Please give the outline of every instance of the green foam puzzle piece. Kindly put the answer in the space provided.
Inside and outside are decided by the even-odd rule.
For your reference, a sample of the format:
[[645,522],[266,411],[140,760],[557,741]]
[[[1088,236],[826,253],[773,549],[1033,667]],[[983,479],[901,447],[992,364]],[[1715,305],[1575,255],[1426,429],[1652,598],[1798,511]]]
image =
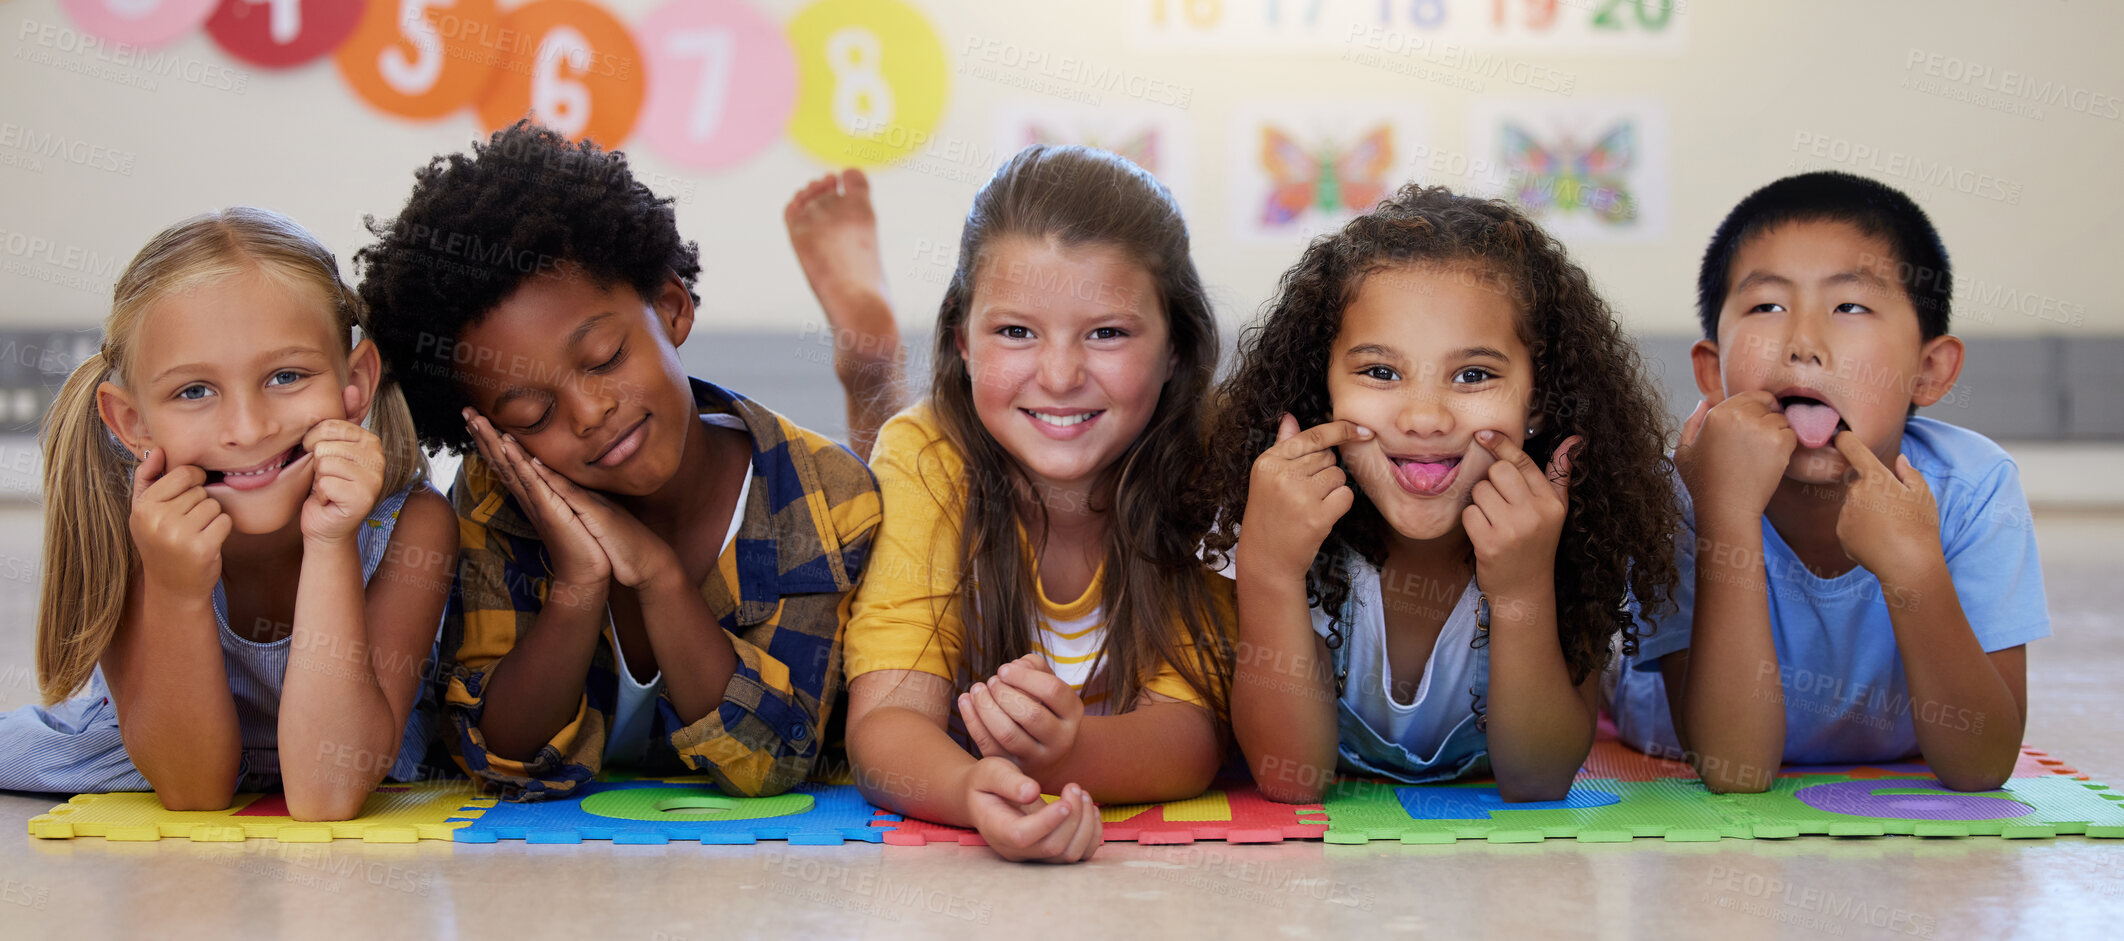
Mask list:
[[[1413,806],[1475,807],[1468,793],[1495,788],[1487,782],[1408,786],[1359,781],[1338,783],[1323,802],[1330,822],[1324,841],[1341,845],[1393,839],[1406,844],[1442,844],[1477,839],[1499,844],[1570,838],[1583,842],[1617,842],[1654,837],[1673,842],[1709,842],[1724,839],[1786,839],[1810,835],[1861,837],[1896,835],[1956,838],[1978,836],[2025,839],[2072,835],[2124,839],[2124,796],[2100,784],[2062,776],[2012,778],[2001,790],[1984,794],[1949,794],[1934,779],[1814,774],[1781,776],[1770,790],[1759,794],[1712,794],[1696,780],[1672,778],[1641,782],[1581,777],[1573,791],[1607,792],[1621,799],[1601,806],[1559,808],[1552,804],[1517,810],[1510,804],[1487,804],[1476,818],[1418,819],[1406,808]],[[1940,819],[1864,816],[1820,809],[1797,795],[1804,788],[1847,784],[1887,800],[1918,798],[1907,806],[1923,809],[1929,796],[1973,806],[1996,800],[1998,816],[1987,819]]]
[[1570,837],[1585,842],[1617,842],[1640,838],[1661,838],[1676,842],[1699,842],[1750,836],[1747,825],[1723,809],[1722,798],[1707,793],[1697,782],[1680,779],[1635,782],[1583,778],[1573,786],[1608,792],[1620,798],[1617,803],[1581,808],[1514,809],[1508,803],[1478,819],[1415,819],[1405,810],[1399,792],[1412,789],[1423,792],[1495,787],[1479,783],[1407,786],[1354,782],[1340,783],[1324,800],[1330,826],[1323,839],[1330,843],[1359,843],[1375,840],[1398,840],[1405,843],[1448,843],[1464,839],[1482,839],[1495,843],[1526,842]]

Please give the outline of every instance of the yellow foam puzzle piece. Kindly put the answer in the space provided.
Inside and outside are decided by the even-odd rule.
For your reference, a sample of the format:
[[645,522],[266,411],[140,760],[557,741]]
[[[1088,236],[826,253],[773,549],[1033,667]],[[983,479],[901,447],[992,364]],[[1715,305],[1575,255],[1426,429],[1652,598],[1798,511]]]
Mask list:
[[196,842],[237,842],[248,839],[271,839],[286,843],[328,842],[335,839],[356,839],[377,843],[411,843],[420,840],[452,840],[451,832],[468,824],[468,819],[495,805],[493,798],[482,798],[462,780],[383,786],[369,796],[361,814],[351,820],[332,822],[304,822],[282,815],[243,815],[244,811],[260,800],[276,795],[239,794],[226,809],[214,811],[170,811],[153,793],[135,792],[82,795],[28,821],[29,836],[42,839],[98,837],[115,842],[142,842],[181,837]]
[[[1224,791],[1213,790],[1189,799],[1169,802],[1110,805],[1100,805],[1101,823],[1117,823],[1126,821],[1142,813],[1161,806],[1165,809],[1164,818],[1166,822],[1227,822],[1232,820],[1231,807]],[[1051,803],[1059,799],[1057,795],[1042,794],[1042,800]]]

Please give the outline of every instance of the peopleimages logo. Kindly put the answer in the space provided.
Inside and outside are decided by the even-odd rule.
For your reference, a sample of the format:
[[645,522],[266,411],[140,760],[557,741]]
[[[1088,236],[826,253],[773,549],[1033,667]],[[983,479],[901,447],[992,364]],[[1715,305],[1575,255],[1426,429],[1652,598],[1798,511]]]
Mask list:
[[1936,80],[1989,92],[2008,98],[2077,112],[2115,121],[2124,114],[2119,97],[2081,85],[2041,78],[2014,69],[2004,69],[1950,55],[1910,48],[1906,55],[1906,69]]

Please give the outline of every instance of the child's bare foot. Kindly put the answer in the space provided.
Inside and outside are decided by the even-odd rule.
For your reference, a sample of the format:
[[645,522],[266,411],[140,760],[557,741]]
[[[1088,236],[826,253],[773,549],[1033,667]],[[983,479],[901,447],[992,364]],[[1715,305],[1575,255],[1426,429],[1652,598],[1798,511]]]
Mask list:
[[[785,224],[804,275],[837,335],[837,348],[844,348],[852,341],[891,339],[897,347],[897,329],[891,311],[867,179],[861,170],[852,168],[809,182],[792,197],[784,211]],[[879,350],[858,348],[850,351],[870,360]]]
[[860,169],[852,168],[808,182],[792,198],[784,209],[785,224],[800,266],[832,329],[836,372],[848,396],[851,443],[864,456],[879,424],[899,409],[902,362],[899,335],[889,299],[867,178]]

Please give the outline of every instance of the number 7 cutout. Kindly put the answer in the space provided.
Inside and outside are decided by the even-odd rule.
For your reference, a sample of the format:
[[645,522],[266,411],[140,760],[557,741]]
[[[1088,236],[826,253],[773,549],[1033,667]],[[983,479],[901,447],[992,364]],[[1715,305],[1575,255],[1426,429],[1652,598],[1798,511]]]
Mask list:
[[778,139],[787,125],[796,100],[796,63],[781,27],[741,0],[671,0],[637,23],[633,35],[646,60],[650,84],[634,133],[665,159],[679,165],[706,170],[723,169],[745,161]]
[[343,79],[358,96],[377,109],[410,120],[428,120],[448,115],[471,103],[485,86],[497,51],[482,43],[493,43],[499,21],[494,0],[371,0],[354,34],[334,56]]

